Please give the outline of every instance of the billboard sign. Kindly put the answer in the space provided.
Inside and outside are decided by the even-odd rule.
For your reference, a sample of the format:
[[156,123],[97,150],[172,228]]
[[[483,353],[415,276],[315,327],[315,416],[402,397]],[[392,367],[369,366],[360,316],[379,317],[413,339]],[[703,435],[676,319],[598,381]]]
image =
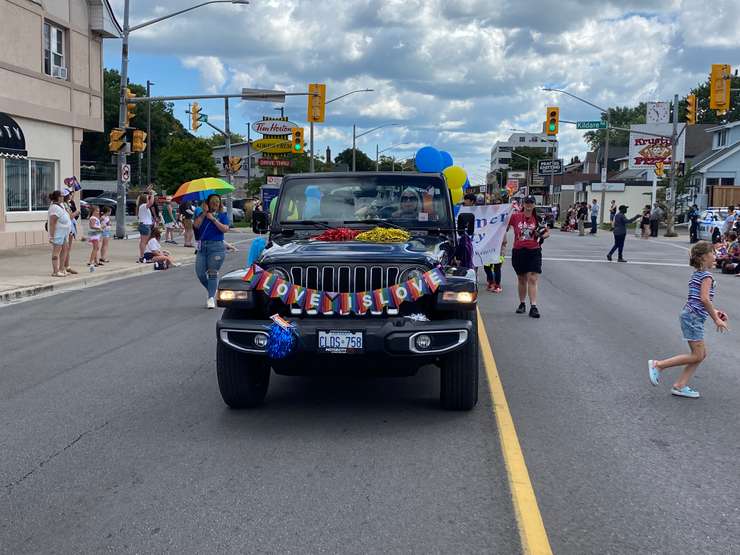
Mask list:
[[291,167],[291,159],[279,159],[259,158],[258,161],[258,166],[263,167]]
[[256,132],[268,136],[285,136],[291,134],[293,128],[298,127],[298,125],[289,121],[277,120],[262,120],[252,123],[252,129]]
[[[657,161],[667,165],[671,165],[671,142],[672,124],[639,124],[630,126],[629,151],[629,169],[636,170],[653,169]],[[676,148],[677,163],[684,162],[685,143],[686,133],[681,133],[686,123],[678,123],[678,132],[680,136]],[[653,135],[647,135],[643,133],[650,133]]]
[[550,159],[545,159],[541,160],[538,160],[538,175],[559,175],[563,174],[563,160],[561,159],[554,160]]
[[266,153],[288,153],[292,151],[292,146],[289,140],[281,138],[264,138],[254,141],[252,144],[255,150]]

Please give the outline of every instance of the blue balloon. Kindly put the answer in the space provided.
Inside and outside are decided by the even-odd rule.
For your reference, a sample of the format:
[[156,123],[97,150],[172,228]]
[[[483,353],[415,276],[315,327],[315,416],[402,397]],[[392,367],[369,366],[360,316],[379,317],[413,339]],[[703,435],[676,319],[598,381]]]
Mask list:
[[442,159],[442,168],[443,170],[448,167],[454,165],[453,159],[452,157],[448,152],[444,151],[439,151],[440,155]]
[[311,186],[306,187],[304,194],[305,194],[306,198],[321,198],[321,192],[318,186],[313,185],[309,185]]
[[457,217],[460,211],[461,207],[462,206],[458,204],[453,206],[453,212],[455,217]]
[[425,146],[418,150],[416,154],[415,161],[416,168],[420,172],[437,173],[441,172],[443,168],[441,155],[439,151],[433,147],[429,146]]
[[463,190],[465,190],[470,187],[471,187],[471,185],[468,178],[466,180],[463,186]]

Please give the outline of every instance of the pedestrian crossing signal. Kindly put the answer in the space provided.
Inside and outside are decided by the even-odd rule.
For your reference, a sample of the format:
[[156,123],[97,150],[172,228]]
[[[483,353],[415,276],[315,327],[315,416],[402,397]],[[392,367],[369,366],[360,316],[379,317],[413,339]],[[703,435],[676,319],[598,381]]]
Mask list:
[[294,127],[292,130],[292,136],[291,134],[292,142],[292,152],[299,154],[303,152],[304,142],[304,129],[301,127]]
[[548,107],[546,113],[546,135],[550,136],[554,136],[558,134],[559,128],[559,107]]

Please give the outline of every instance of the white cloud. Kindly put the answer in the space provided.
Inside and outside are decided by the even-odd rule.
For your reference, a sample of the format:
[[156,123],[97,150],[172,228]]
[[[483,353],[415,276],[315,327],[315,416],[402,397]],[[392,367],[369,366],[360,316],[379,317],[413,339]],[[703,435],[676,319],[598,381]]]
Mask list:
[[201,80],[207,91],[214,94],[220,91],[227,80],[226,69],[222,61],[218,58],[214,56],[195,56],[191,57],[186,57],[182,59],[183,66],[190,69],[197,69],[201,76]]

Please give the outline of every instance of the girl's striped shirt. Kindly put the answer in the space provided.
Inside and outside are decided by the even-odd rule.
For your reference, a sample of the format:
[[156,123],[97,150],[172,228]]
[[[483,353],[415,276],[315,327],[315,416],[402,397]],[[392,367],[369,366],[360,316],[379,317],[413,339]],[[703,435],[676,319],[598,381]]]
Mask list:
[[713,300],[715,292],[715,281],[710,271],[698,270],[693,273],[689,282],[689,286],[688,299],[685,308],[687,308],[696,314],[704,318],[708,318],[708,314],[701,300],[701,287],[703,280],[707,278],[711,279],[710,295],[710,300]]

